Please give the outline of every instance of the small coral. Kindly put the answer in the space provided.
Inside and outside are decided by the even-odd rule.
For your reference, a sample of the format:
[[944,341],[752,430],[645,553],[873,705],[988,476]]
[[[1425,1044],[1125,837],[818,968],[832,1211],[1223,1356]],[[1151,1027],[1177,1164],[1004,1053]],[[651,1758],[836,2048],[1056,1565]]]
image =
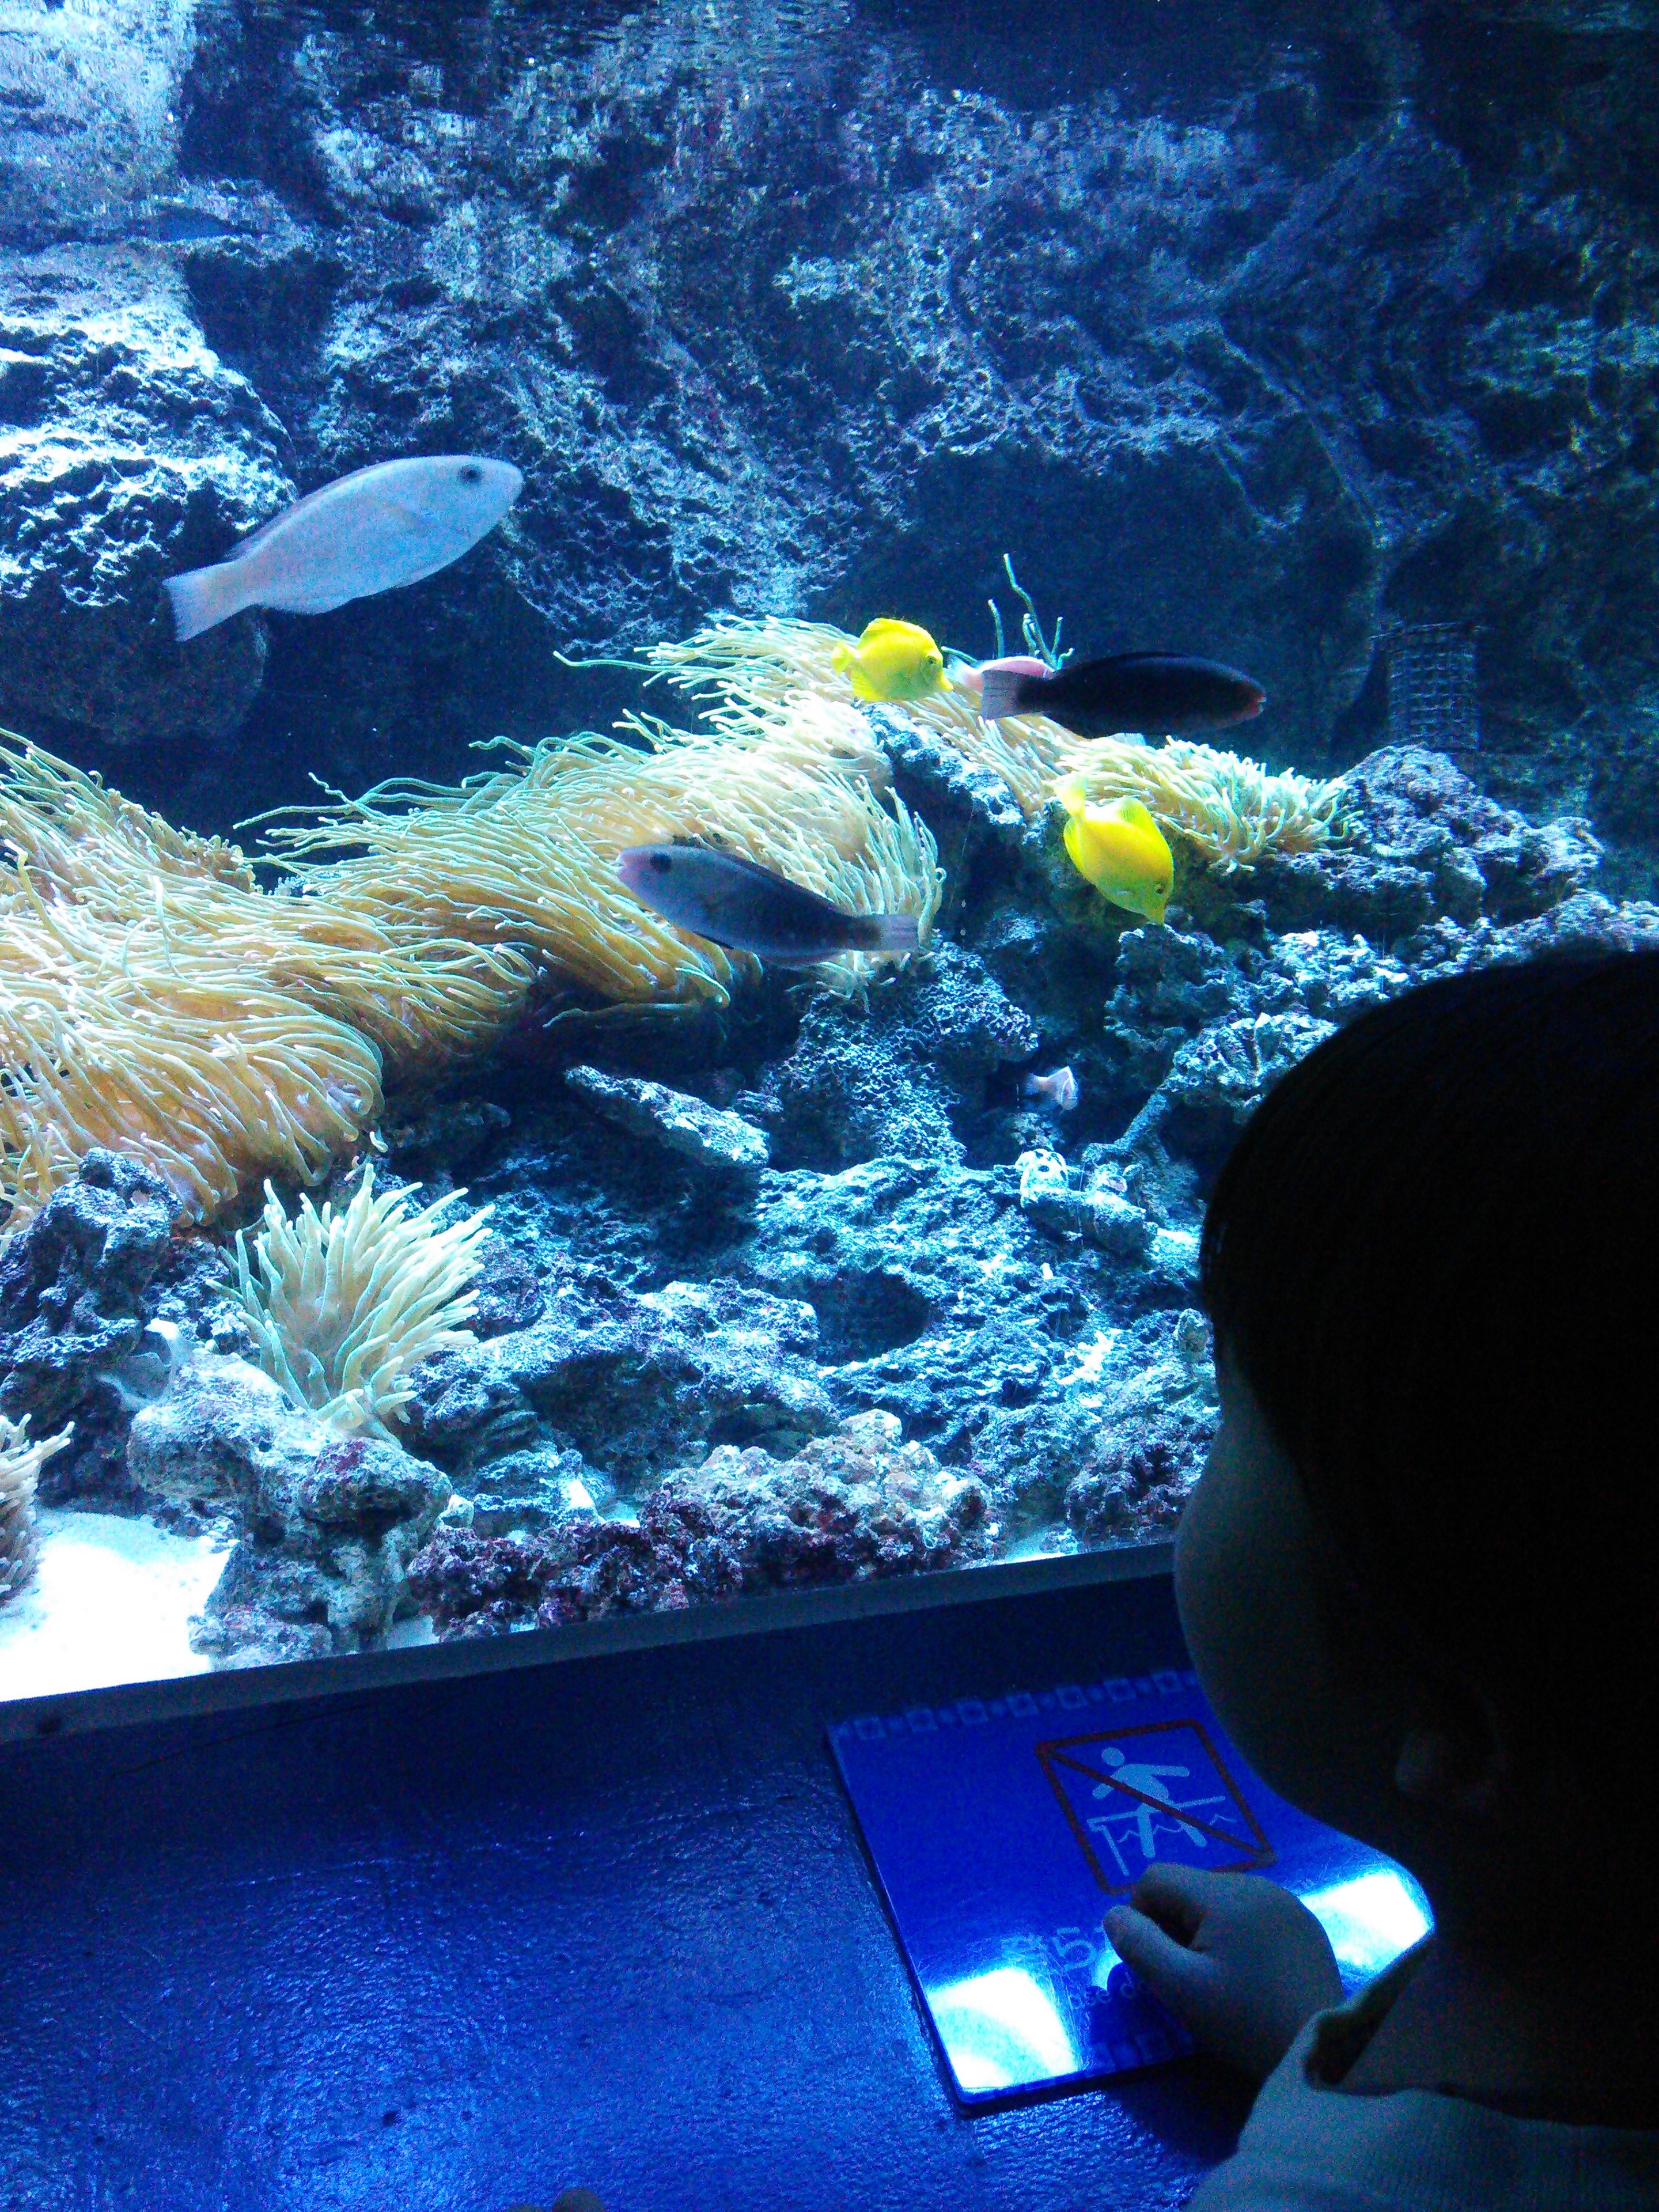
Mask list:
[[34,1497],[39,1470],[44,1462],[70,1443],[70,1429],[37,1443],[28,1442],[28,1416],[15,1423],[0,1414],[0,1605],[21,1590],[32,1577],[39,1553],[34,1516]]
[[490,1207],[440,1228],[436,1218],[459,1192],[412,1216],[407,1191],[374,1195],[372,1169],[365,1169],[358,1190],[343,1214],[326,1201],[319,1212],[305,1196],[291,1220],[268,1183],[263,1226],[250,1250],[245,1232],[237,1233],[234,1291],[257,1345],[261,1365],[295,1405],[307,1408],[343,1436],[366,1431],[389,1438],[388,1422],[413,1395],[408,1370],[428,1354],[474,1341],[463,1325],[474,1311],[480,1247]]

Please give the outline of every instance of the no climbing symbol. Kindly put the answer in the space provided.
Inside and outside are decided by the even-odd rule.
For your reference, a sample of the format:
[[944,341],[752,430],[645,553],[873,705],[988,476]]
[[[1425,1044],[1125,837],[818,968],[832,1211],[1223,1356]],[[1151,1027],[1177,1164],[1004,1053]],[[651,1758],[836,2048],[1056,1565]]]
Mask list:
[[1200,1722],[1181,1720],[1040,1742],[1035,1751],[1097,1881],[1108,1893],[1127,1891],[1147,1865],[1158,1859],[1229,1871],[1268,1865],[1276,1855]]

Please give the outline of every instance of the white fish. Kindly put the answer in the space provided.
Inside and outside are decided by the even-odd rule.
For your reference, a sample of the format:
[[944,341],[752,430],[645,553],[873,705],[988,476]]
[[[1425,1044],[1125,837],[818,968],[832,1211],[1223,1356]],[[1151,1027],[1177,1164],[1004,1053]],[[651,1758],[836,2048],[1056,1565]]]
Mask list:
[[166,580],[179,639],[185,641],[252,605],[311,615],[422,580],[453,562],[481,539],[512,507],[523,488],[522,472],[508,463],[460,454],[405,459],[360,469],[315,491],[252,532],[223,562]]
[[1079,1095],[1079,1085],[1073,1069],[1067,1065],[1044,1074],[1028,1073],[1022,1079],[1020,1087],[1023,1097],[1040,1099],[1064,1114],[1076,1108]]

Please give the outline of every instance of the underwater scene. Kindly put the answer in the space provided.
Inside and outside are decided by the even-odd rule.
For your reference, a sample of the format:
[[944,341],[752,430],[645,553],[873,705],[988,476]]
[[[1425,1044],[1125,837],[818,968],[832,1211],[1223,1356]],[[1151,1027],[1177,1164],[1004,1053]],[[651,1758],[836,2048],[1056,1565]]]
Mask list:
[[1659,25],[1644,0],[973,5],[973,0],[709,0],[559,7],[497,0],[0,0],[0,1698],[567,1625],[1168,1538],[1210,1444],[1217,1390],[1196,1270],[1205,1197],[1235,1135],[1278,1076],[1356,1012],[1432,976],[1570,948],[1659,946]]

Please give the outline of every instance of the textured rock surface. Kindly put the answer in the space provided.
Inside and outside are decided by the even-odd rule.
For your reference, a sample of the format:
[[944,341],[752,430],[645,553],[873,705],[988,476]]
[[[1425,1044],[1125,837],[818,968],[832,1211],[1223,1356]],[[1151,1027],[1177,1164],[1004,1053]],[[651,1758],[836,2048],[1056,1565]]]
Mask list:
[[240,727],[259,687],[266,653],[264,632],[252,621],[225,624],[185,650],[175,643],[161,586],[163,576],[216,557],[234,536],[293,495],[276,455],[283,434],[244,378],[226,368],[205,343],[179,288],[67,251],[0,289],[0,720],[40,742],[83,752],[88,739],[145,747],[224,744]]
[[473,1474],[495,1459],[538,1446],[576,1452],[617,1485],[632,1491],[676,1462],[690,1444],[801,1439],[833,1426],[834,1414],[813,1364],[817,1327],[811,1307],[724,1283],[672,1283],[636,1297],[592,1272],[572,1270],[552,1285],[544,1317],[531,1328],[430,1358],[415,1371],[416,1391],[402,1418],[410,1446],[459,1474]]
[[1539,827],[1486,796],[1443,756],[1407,746],[1383,749],[1357,766],[1346,778],[1344,807],[1351,834],[1344,849],[1328,856],[1273,856],[1259,869],[1259,882],[1273,926],[1280,930],[1317,920],[1387,943],[1443,915],[1467,922],[1483,915],[1502,923],[1542,913],[1587,884],[1596,870],[1601,851],[1587,822],[1571,817]]
[[742,1104],[773,1133],[773,1160],[778,1167],[842,1168],[884,1154],[956,1162],[963,1158],[978,1134],[990,1077],[1029,1060],[1041,1043],[1038,1030],[976,957],[940,938],[926,962],[913,963],[860,1006],[847,1007],[821,995],[807,1007],[793,1051],[769,1069],[761,1091],[743,1096]]
[[878,1413],[858,1417],[781,1462],[757,1448],[720,1447],[697,1468],[673,1472],[647,1498],[637,1522],[577,1520],[550,1534],[483,1537],[466,1530],[442,1531],[410,1567],[410,1588],[445,1637],[491,1634],[527,1626],[553,1626],[617,1613],[658,1611],[763,1591],[858,1582],[968,1564],[987,1556],[996,1532],[986,1492],[975,1480],[948,1474],[923,1446],[901,1443],[899,1421]]
[[169,1259],[173,1198],[165,1186],[143,1166],[112,1154],[95,1151],[87,1157],[76,1182],[56,1194],[26,1227],[0,1238],[0,1412],[15,1419],[27,1413],[37,1438],[75,1423],[73,1442],[42,1471],[39,1495],[48,1504],[77,1498],[121,1506],[133,1503],[123,1458],[135,1401],[167,1364],[161,1346],[145,1346],[146,1324],[159,1308],[152,1292]]
[[567,1072],[566,1084],[601,1117],[629,1133],[661,1146],[711,1174],[750,1179],[769,1164],[769,1146],[765,1133],[739,1116],[661,1084],[635,1079],[611,1077],[594,1068],[580,1066]]
[[127,1454],[133,1479],[151,1494],[199,1513],[234,1512],[239,1538],[192,1632],[192,1643],[222,1665],[249,1665],[354,1650],[378,1641],[409,1603],[404,1572],[452,1498],[452,1486],[440,1472],[386,1441],[335,1438],[287,1402],[275,1383],[243,1360],[208,1355],[180,1367],[166,1394],[141,1411],[133,1423]]

